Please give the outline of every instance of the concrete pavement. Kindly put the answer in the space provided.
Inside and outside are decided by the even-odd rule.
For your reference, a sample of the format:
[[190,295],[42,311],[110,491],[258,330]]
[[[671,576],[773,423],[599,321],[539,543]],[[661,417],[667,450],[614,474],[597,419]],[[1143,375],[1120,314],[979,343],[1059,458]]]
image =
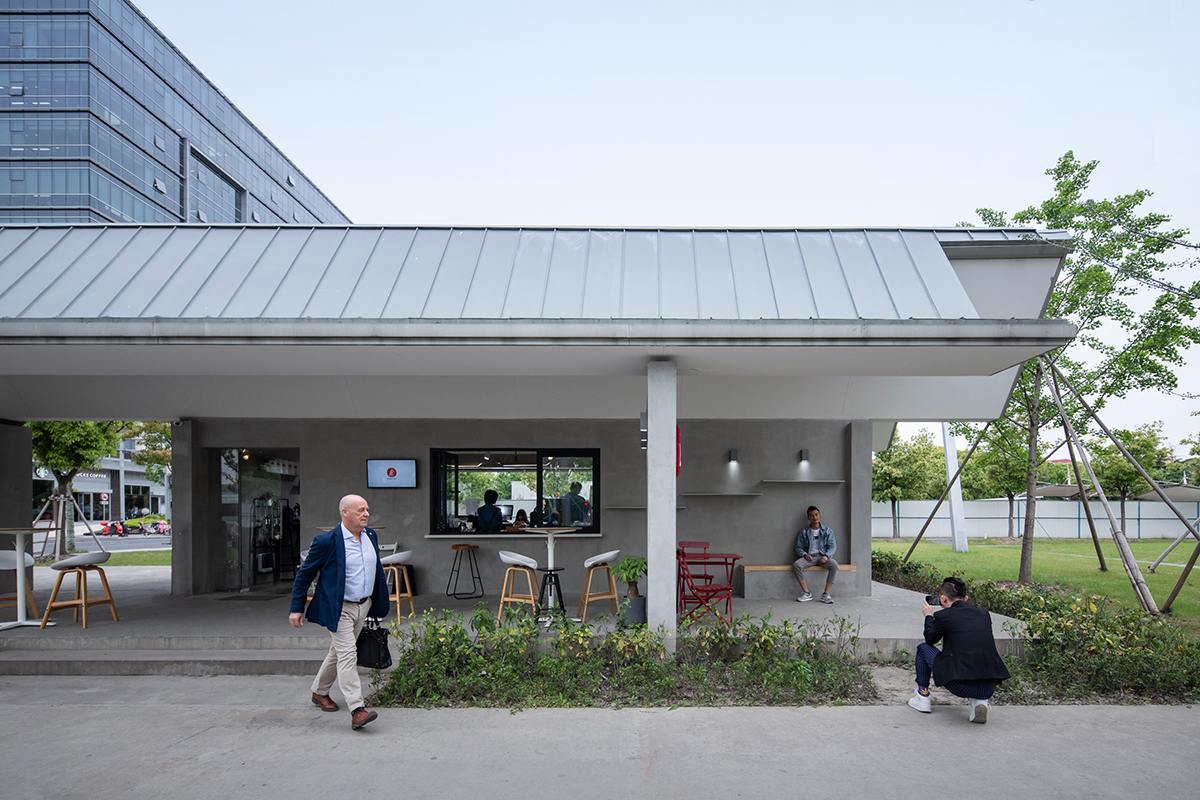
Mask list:
[[576,798],[770,797],[927,797],[1195,798],[1194,734],[1200,727],[1200,712],[1191,707],[1126,706],[995,707],[986,726],[968,724],[964,707],[940,707],[926,716],[900,705],[867,707],[574,710],[437,710],[379,709],[379,719],[357,733],[350,730],[348,713],[321,713],[308,699],[309,678],[280,676],[168,677],[17,677],[0,678],[0,789],[6,798],[171,798],[284,797],[450,797],[527,798],[550,794]]

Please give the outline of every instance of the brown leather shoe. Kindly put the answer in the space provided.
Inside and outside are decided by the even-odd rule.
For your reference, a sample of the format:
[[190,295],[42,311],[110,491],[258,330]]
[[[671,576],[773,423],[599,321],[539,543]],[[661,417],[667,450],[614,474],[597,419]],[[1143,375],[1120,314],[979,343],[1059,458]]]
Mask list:
[[373,711],[369,711],[364,707],[360,707],[352,712],[352,729],[359,729],[377,718],[377,713]]
[[338,704],[331,699],[329,695],[322,695],[312,692],[312,702],[326,712],[335,712],[339,710]]

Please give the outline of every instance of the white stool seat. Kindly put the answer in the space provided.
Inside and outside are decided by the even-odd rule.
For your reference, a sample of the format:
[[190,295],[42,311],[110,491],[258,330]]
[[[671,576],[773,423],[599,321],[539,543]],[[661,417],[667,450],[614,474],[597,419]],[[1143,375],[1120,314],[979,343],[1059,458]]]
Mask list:
[[[17,568],[17,560],[15,550],[0,550],[0,570],[12,571]],[[25,567],[32,567],[35,563],[34,558],[29,553],[25,553],[24,557]]]
[[389,555],[380,559],[380,563],[385,566],[406,564],[411,558],[413,554],[414,550],[409,550]]
[[52,569],[59,570],[66,570],[81,567],[105,563],[110,557],[110,553],[106,552],[88,552],[66,558],[51,565]]
[[619,555],[621,551],[618,549],[599,554],[585,560],[584,565],[585,569],[593,566],[599,563],[613,563]]
[[537,568],[537,561],[529,557],[510,551],[501,550],[498,554],[503,563],[515,566],[525,567],[536,570]]

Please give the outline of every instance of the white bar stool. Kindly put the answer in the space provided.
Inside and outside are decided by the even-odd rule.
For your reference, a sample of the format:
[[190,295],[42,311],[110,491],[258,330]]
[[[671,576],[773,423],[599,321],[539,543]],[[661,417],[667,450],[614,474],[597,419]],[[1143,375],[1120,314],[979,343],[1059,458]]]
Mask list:
[[[536,560],[514,552],[502,550],[498,554],[503,563],[510,565],[505,575],[500,604],[500,608],[497,615],[497,623],[501,620],[506,602],[511,605],[528,603],[533,606],[535,615],[537,611],[536,573],[537,565]],[[527,582],[528,594],[523,594],[516,592],[515,587],[516,578],[520,574],[524,574]]]
[[[391,554],[380,559],[384,573],[390,584],[389,597],[396,605],[398,618],[400,614],[400,603],[406,599],[410,607],[410,616],[415,616],[415,608],[413,601],[411,564],[409,563],[415,551],[409,550]],[[402,575],[403,576],[404,592],[400,591]]]
[[[17,568],[17,553],[13,550],[0,550],[0,572],[15,572]],[[36,618],[40,616],[33,598],[33,588],[26,577],[25,582],[26,587],[25,598],[26,605],[31,617]],[[0,608],[17,605],[17,599],[15,594],[0,597]],[[24,566],[28,568],[34,565],[34,558],[28,553],[24,553]]]
[[[119,621],[109,586],[103,569],[98,565],[107,561],[111,555],[107,552],[88,552],[64,559],[51,565],[53,569],[60,572],[42,618],[41,627],[46,627],[51,613],[60,608],[74,608],[73,621],[78,621],[82,611],[82,626],[85,630],[88,626],[88,608],[93,605],[108,604],[114,621]],[[69,573],[74,573],[76,577],[76,588],[75,599],[70,601],[56,601],[57,596],[64,578]],[[97,572],[104,586],[105,594],[102,598],[89,600],[87,594],[87,576],[89,572]]]
[[[585,621],[589,603],[596,600],[610,599],[613,614],[617,614],[617,593],[615,581],[612,575],[610,564],[615,561],[620,554],[620,550],[614,550],[599,554],[585,560],[584,566],[587,570],[585,584],[578,613],[581,621]],[[607,580],[607,591],[592,593],[591,588],[594,574],[601,569],[606,572]]]

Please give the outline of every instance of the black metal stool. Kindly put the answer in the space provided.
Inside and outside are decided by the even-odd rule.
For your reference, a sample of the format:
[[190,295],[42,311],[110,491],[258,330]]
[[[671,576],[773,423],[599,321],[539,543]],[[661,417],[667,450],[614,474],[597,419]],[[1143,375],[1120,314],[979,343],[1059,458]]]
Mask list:
[[[455,555],[446,590],[446,595],[459,599],[469,599],[483,597],[484,589],[477,563],[475,552],[479,547],[475,545],[458,543],[451,545]],[[472,579],[472,588],[470,593],[458,593],[458,579],[461,572],[462,560],[464,551],[467,555]]]
[[544,573],[541,584],[538,600],[538,608],[544,612],[545,606],[544,600],[547,593],[548,589],[552,590],[557,601],[558,608],[565,614],[565,608],[563,602],[561,587],[557,573],[565,568],[556,567],[552,568],[546,567],[539,567],[537,570]]

